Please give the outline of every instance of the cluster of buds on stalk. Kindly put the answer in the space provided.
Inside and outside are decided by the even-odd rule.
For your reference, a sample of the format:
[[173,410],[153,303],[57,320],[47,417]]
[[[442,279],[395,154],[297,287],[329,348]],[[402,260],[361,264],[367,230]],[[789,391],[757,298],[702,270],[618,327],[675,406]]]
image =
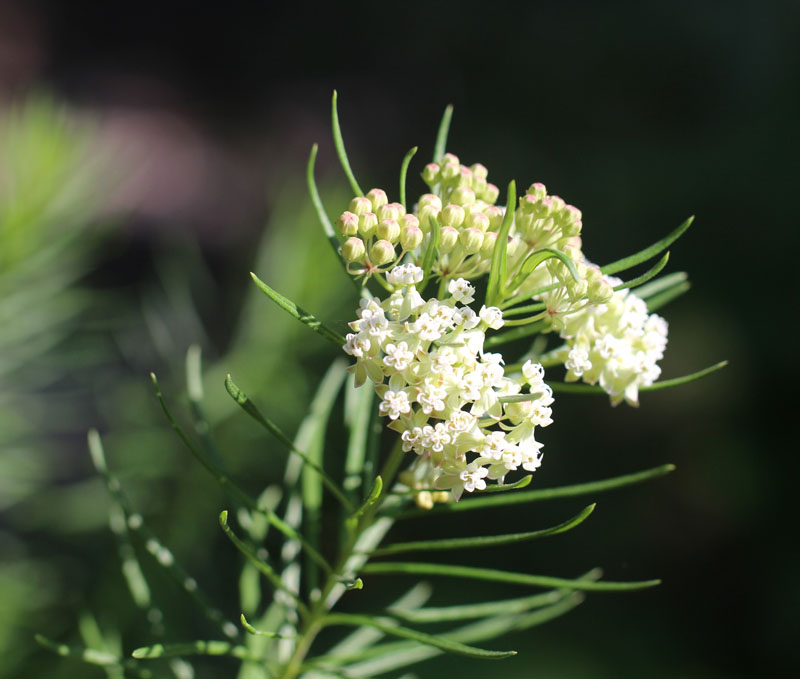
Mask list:
[[[541,465],[542,453],[534,431],[551,423],[552,390],[544,380],[545,368],[563,364],[567,380],[601,385],[615,405],[623,400],[636,406],[640,387],[649,385],[661,374],[658,365],[667,344],[666,321],[648,312],[644,302],[594,265],[582,252],[582,213],[539,183],[532,184],[516,202],[511,183],[507,207],[496,206],[499,193],[483,165],[464,166],[454,154],[445,154],[439,162],[426,165],[421,176],[430,189],[409,209],[377,188],[354,198],[336,223],[345,239],[340,251],[350,273],[365,282],[375,277],[388,294],[382,299],[365,296],[344,349],[357,360],[352,368],[358,386],[370,379],[381,399],[380,412],[401,436],[404,451],[416,454],[415,463],[401,476],[423,507],[484,488],[488,479],[503,483],[506,475],[519,469],[531,472]],[[510,326],[535,326],[538,331],[560,337],[565,342],[535,360],[519,361],[508,371],[503,355],[484,351],[486,333]],[[489,273],[485,303],[476,311],[474,281]],[[425,297],[425,290],[430,281],[439,281],[437,294]]]

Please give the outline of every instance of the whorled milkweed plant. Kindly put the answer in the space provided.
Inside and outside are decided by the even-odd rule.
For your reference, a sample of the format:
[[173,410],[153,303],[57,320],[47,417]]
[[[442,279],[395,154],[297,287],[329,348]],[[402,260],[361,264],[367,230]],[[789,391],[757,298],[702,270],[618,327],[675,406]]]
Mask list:
[[[121,653],[75,648],[39,639],[57,652],[139,677],[167,667],[177,677],[192,676],[186,656],[219,654],[241,662],[240,677],[374,677],[446,651],[482,659],[503,659],[516,653],[473,645],[554,619],[582,602],[583,592],[643,589],[659,582],[605,582],[595,569],[576,579],[402,559],[406,554],[483,548],[542,538],[569,530],[590,516],[593,504],[558,525],[530,532],[383,544],[393,524],[404,517],[474,511],[490,507],[593,494],[665,475],[671,464],[594,483],[523,491],[543,461],[540,431],[554,421],[554,393],[608,393],[611,403],[638,404],[639,392],[684,384],[720,368],[723,363],[684,377],[658,381],[668,325],[654,310],[689,289],[684,273],[658,277],[668,260],[667,248],[690,227],[691,218],[666,237],[638,253],[604,266],[594,265],[581,248],[582,213],[536,182],[519,196],[513,180],[507,188],[505,206],[496,205],[500,193],[481,164],[466,166],[444,150],[452,109],[445,110],[432,161],[421,172],[430,192],[408,201],[405,176],[416,147],[403,158],[396,203],[380,188],[363,193],[350,168],[340,130],[334,93],[332,112],[334,144],[355,196],[333,225],[323,207],[314,181],[315,145],[308,166],[308,186],[323,229],[362,297],[345,337],[253,276],[258,287],[287,312],[342,349],[351,362],[333,362],[294,441],[284,434],[228,376],[226,390],[242,408],[290,451],[282,489],[269,488],[256,499],[237,487],[219,462],[192,441],[171,414],[153,377],[157,395],[170,423],[195,457],[219,482],[236,508],[238,529],[227,510],[219,515],[222,530],[246,559],[244,568],[263,577],[274,593],[269,603],[232,624],[207,598],[130,505],[117,481],[107,471],[98,434],[90,433],[90,447],[96,467],[108,481],[125,573],[135,600],[153,621],[160,618],[129,541],[133,534],[191,596],[219,630],[218,639],[142,646],[125,659]],[[456,602],[446,607],[425,607],[429,586],[420,582],[386,610],[357,614],[338,611],[338,602],[382,574],[459,578],[509,583],[547,591],[509,600]],[[346,379],[344,412],[349,435],[343,469],[335,470],[324,448],[326,421]],[[341,507],[335,551],[321,548],[320,515],[324,494]],[[356,627],[355,631],[325,648],[319,632],[331,626]],[[191,351],[189,399],[198,404],[199,364]],[[268,554],[262,546],[268,530],[284,537],[281,552]],[[615,276],[659,256],[648,272],[627,280]],[[515,340],[527,340],[524,354],[505,355],[501,348]],[[445,633],[427,634],[426,623],[451,623]],[[564,366],[565,382],[552,380],[550,370]],[[375,435],[376,420],[392,431],[388,438]],[[390,451],[378,449],[386,438],[394,439]]]

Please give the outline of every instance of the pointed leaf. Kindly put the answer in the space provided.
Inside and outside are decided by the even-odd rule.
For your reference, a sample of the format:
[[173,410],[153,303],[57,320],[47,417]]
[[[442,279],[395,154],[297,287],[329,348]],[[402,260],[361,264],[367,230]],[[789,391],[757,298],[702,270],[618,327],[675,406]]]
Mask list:
[[358,519],[376,503],[380,497],[383,489],[383,482],[382,478],[379,474],[375,479],[375,481],[369,494],[363,503],[353,515],[352,519]]
[[689,291],[691,287],[690,282],[686,281],[660,293],[652,296],[647,299],[647,308],[649,313],[653,313],[660,308]]
[[645,300],[654,295],[687,281],[688,275],[684,272],[675,272],[654,280],[637,288],[635,295]]
[[445,153],[449,129],[453,113],[453,105],[451,104],[445,108],[438,130],[436,138],[433,156],[433,163],[439,163]]
[[492,651],[478,648],[424,633],[397,625],[390,619],[369,617],[371,616],[339,613],[333,613],[326,616],[323,620],[326,625],[335,624],[372,627],[392,636],[396,636],[434,647],[447,652],[472,657],[488,659],[501,659],[516,655],[516,651]]
[[516,208],[516,185],[514,179],[508,184],[506,210],[493,251],[486,296],[486,306],[491,306],[502,302],[502,298],[506,281],[508,235],[514,218],[514,212]]
[[595,504],[591,504],[570,519],[550,528],[530,532],[474,537],[442,539],[396,543],[373,551],[371,556],[378,556],[415,551],[436,551],[456,549],[474,549],[516,543],[551,536],[568,531],[580,524],[590,515],[595,508]]
[[533,476],[529,474],[515,482],[507,484],[490,484],[483,490],[478,492],[478,494],[503,492],[520,489],[526,487],[532,483]]
[[631,268],[648,260],[664,251],[682,235],[691,225],[694,219],[694,215],[679,226],[672,232],[663,238],[637,253],[611,263],[601,267],[601,271],[606,274],[614,274]]
[[618,285],[613,288],[616,291],[632,288],[635,288],[649,281],[657,275],[666,265],[669,259],[669,251],[667,251],[659,261],[650,269],[642,275]]
[[242,612],[240,619],[242,625],[248,633],[254,636],[261,636],[271,638],[278,638],[282,639],[293,638],[297,638],[293,635],[289,636],[267,631],[258,630],[247,621],[245,616]]
[[343,346],[346,341],[344,337],[325,326],[323,322],[319,320],[311,314],[298,307],[294,302],[277,292],[258,278],[255,274],[251,272],[251,276],[259,289],[263,292],[279,306],[293,317],[306,325],[326,339],[339,347]]
[[399,182],[400,195],[400,203],[406,208],[406,179],[409,163],[419,148],[415,146],[408,151],[404,157],[401,166]]
[[555,258],[559,259],[568,269],[573,278],[577,281],[581,278],[578,273],[572,258],[563,252],[550,248],[544,248],[529,254],[520,267],[519,272],[507,286],[507,292],[512,293],[533,273],[538,266],[548,259]]
[[398,513],[396,518],[429,517],[434,514],[464,511],[546,500],[567,497],[572,497],[606,491],[638,483],[662,476],[675,470],[675,465],[667,464],[658,467],[635,473],[594,482],[526,491],[514,493],[504,493],[486,497],[467,498],[457,503],[436,506],[430,510],[412,510]]
[[431,275],[432,269],[438,253],[438,245],[440,233],[438,222],[432,215],[430,218],[430,225],[429,240],[423,258],[421,267],[423,270],[423,280],[420,286],[420,290],[424,290],[424,288]]
[[338,95],[335,89],[332,96],[332,125],[334,141],[338,157],[343,170],[356,196],[363,196],[364,194],[357,182],[352,172],[346,151],[342,135],[339,121],[337,101]]

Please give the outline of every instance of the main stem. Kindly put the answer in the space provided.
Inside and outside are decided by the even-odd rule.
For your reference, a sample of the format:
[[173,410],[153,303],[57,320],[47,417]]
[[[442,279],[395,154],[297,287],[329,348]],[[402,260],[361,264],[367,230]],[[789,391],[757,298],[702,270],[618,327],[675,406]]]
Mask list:
[[341,582],[344,567],[353,554],[355,544],[364,531],[372,525],[379,510],[388,494],[403,458],[402,442],[399,437],[381,471],[381,476],[384,481],[382,492],[377,501],[363,513],[356,527],[350,531],[335,566],[327,577],[319,598],[311,606],[298,635],[299,640],[294,652],[279,679],[295,679],[301,671],[303,663],[316,637],[325,625],[325,617],[329,611],[326,602],[334,587]]

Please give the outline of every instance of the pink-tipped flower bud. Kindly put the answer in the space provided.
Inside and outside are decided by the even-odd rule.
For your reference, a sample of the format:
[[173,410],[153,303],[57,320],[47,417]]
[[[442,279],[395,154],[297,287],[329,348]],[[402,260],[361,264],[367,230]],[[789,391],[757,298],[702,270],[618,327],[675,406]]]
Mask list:
[[556,195],[550,196],[550,200],[552,204],[554,213],[561,213],[565,209],[566,205],[565,201],[560,197]]
[[452,184],[460,175],[460,165],[453,163],[442,164],[440,175],[442,181],[448,184]]
[[484,214],[489,218],[489,230],[494,231],[498,231],[502,224],[504,217],[504,212],[502,208],[498,206],[492,205],[484,210]]
[[495,246],[498,234],[496,231],[487,231],[484,235],[484,239],[482,244],[481,253],[490,255],[493,251]]
[[483,232],[476,228],[466,228],[459,234],[459,242],[467,254],[473,254],[479,252],[483,244],[484,236]]
[[402,216],[400,220],[398,220],[402,228],[413,226],[415,227],[419,227],[419,220],[417,216],[413,214],[409,213]]
[[371,202],[373,212],[377,212],[378,208],[388,203],[388,198],[385,192],[381,189],[377,188],[373,188],[368,192],[366,196]]
[[488,186],[488,183],[484,177],[473,176],[473,180],[471,186],[474,191],[479,198],[483,198],[484,195]]
[[401,230],[399,223],[393,219],[385,219],[378,223],[376,230],[376,236],[381,239],[394,243],[398,242]]
[[497,200],[499,196],[499,188],[495,185],[491,183],[488,183],[482,195],[483,200],[490,204],[494,204]]
[[441,254],[447,254],[453,250],[458,241],[459,233],[456,229],[450,226],[442,226],[440,228],[438,248]]
[[469,205],[475,202],[476,198],[475,192],[470,188],[466,186],[458,186],[453,192],[450,198],[451,202],[461,205]]
[[445,153],[441,160],[441,165],[452,164],[457,165],[455,166],[460,166],[460,161],[458,157],[454,154],[450,153]]
[[346,210],[336,221],[336,226],[344,236],[354,236],[358,231],[359,217],[355,214]]
[[371,212],[367,212],[359,217],[358,228],[359,233],[365,238],[369,238],[373,234],[378,223],[377,215]]
[[424,233],[419,226],[413,225],[409,225],[401,228],[400,242],[403,249],[407,251],[413,251],[421,244],[424,237]]
[[405,208],[399,203],[387,203],[379,208],[376,213],[380,222],[387,219],[399,220],[405,213]]
[[535,195],[539,199],[546,197],[547,193],[546,185],[538,182],[533,184],[527,189],[526,193]]
[[394,246],[389,242],[385,240],[377,240],[372,246],[370,250],[370,258],[375,266],[381,266],[394,260],[395,256]]
[[479,163],[477,163],[472,165],[470,169],[475,177],[479,177],[485,179],[488,175],[488,171],[486,167]]
[[431,228],[432,220],[438,220],[440,212],[440,210],[433,205],[425,205],[419,209],[419,224],[421,229],[425,232],[429,232]]
[[465,221],[465,211],[463,207],[459,205],[450,203],[440,212],[439,220],[442,224],[457,228]]
[[536,208],[539,201],[539,198],[533,194],[525,194],[520,200],[519,208],[523,214],[533,214]]
[[430,187],[431,187],[440,182],[440,167],[435,163],[430,163],[426,165],[421,174],[423,181]]
[[421,210],[424,206],[431,205],[438,211],[442,209],[442,202],[440,198],[434,194],[428,193],[421,196],[419,200],[419,209]]
[[471,170],[465,166],[461,165],[458,177],[456,181],[457,186],[463,186],[472,187],[473,178]]
[[356,197],[351,200],[349,207],[349,211],[359,216],[372,211],[372,205],[370,200],[365,197]]
[[464,225],[468,228],[475,228],[483,232],[487,231],[490,225],[490,220],[488,216],[482,212],[475,211],[471,211],[466,217]]
[[342,246],[342,255],[346,262],[354,262],[362,260],[366,252],[365,243],[359,238],[355,237],[351,237],[346,240]]

